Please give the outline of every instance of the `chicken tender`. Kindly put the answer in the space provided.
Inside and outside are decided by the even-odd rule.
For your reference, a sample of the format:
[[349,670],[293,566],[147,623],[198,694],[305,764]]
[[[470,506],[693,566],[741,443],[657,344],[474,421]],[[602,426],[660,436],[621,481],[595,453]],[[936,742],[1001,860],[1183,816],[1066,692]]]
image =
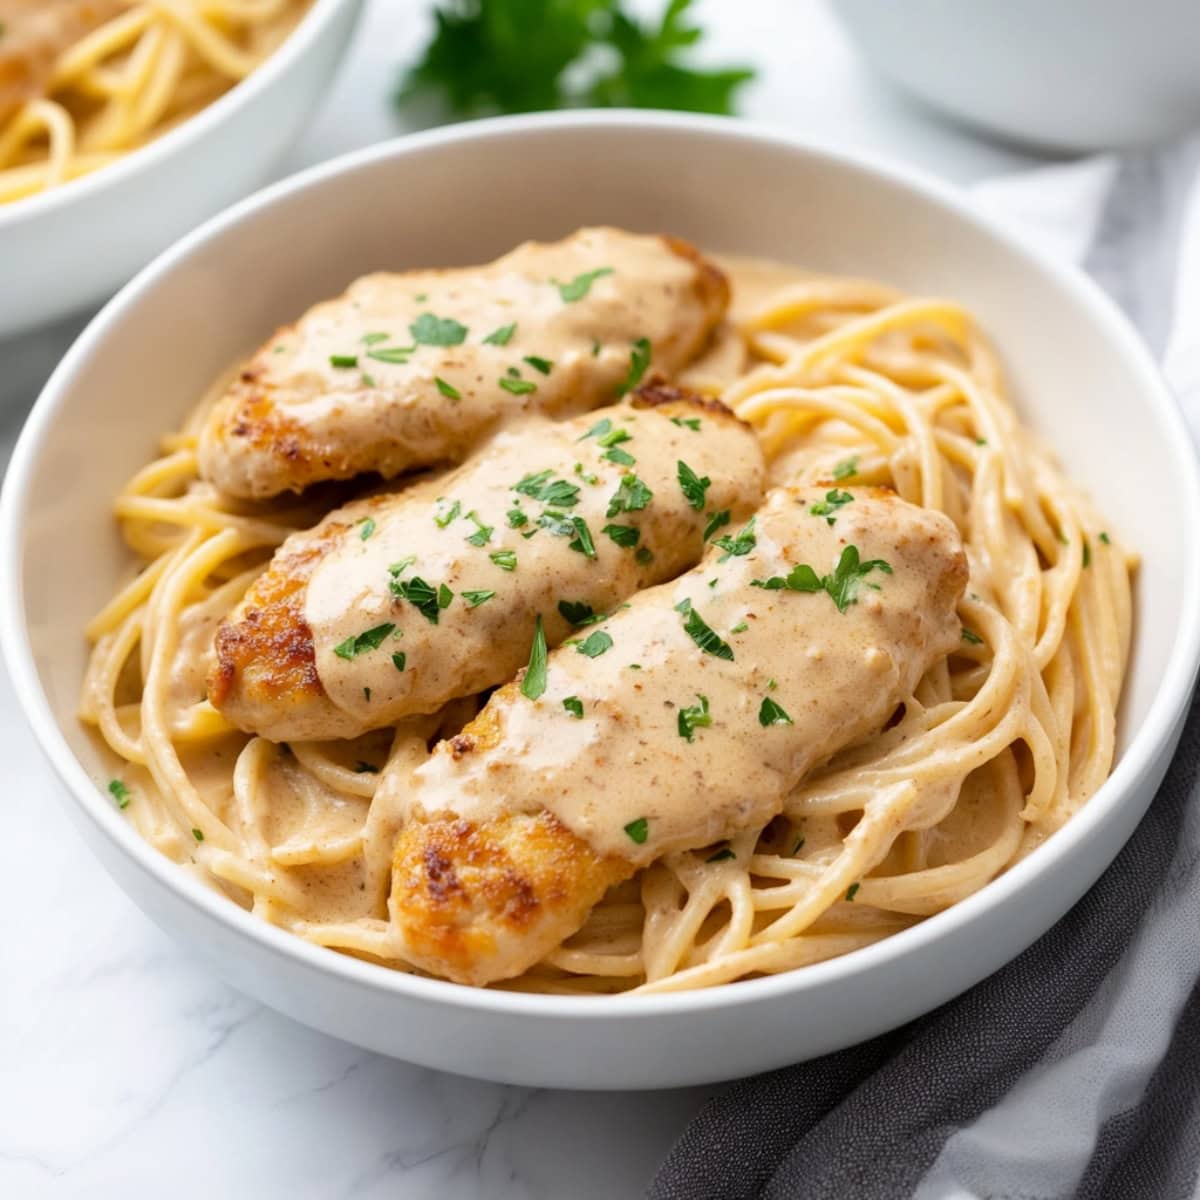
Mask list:
[[463,460],[496,426],[524,414],[567,415],[611,401],[653,374],[670,376],[700,351],[729,306],[729,285],[723,274],[683,241],[599,228],[582,230],[556,244],[526,243],[488,266],[371,275],[356,281],[342,297],[312,308],[296,325],[278,330],[252,358],[213,409],[199,444],[201,474],[229,495],[255,499],[372,471],[388,479],[412,468]]

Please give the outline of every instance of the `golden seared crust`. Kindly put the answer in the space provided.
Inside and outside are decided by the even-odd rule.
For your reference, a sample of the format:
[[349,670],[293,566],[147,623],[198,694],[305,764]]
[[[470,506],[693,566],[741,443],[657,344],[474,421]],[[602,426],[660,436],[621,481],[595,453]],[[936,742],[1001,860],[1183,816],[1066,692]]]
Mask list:
[[512,813],[475,823],[447,813],[408,824],[401,832],[394,851],[390,912],[406,958],[421,969],[453,981],[476,986],[521,974],[577,930],[610,886],[628,877],[634,869],[626,862],[601,858],[546,811],[535,814]]
[[725,420],[747,428],[751,428],[720,400],[714,397],[706,397],[688,389],[679,388],[659,381],[640,386],[633,394],[631,399],[632,407],[640,409],[668,408],[672,411],[684,412],[692,410],[716,419]]
[[660,238],[674,254],[693,263],[698,268],[694,286],[696,296],[705,310],[723,313],[728,309],[732,295],[731,284],[724,272],[702,254],[695,244],[683,238],[664,234]]
[[262,576],[250,588],[240,604],[220,623],[215,638],[216,665],[207,683],[210,702],[236,724],[249,730],[254,717],[266,706],[290,712],[316,704],[332,712],[317,673],[312,633],[304,617],[304,590],[316,563],[350,526],[340,521],[327,521],[284,544]]

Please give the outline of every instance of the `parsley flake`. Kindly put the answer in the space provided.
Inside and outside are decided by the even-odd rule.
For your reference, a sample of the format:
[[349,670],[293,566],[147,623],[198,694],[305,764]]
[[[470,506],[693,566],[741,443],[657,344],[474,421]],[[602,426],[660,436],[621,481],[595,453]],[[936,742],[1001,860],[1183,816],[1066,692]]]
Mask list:
[[836,521],[836,514],[838,509],[845,505],[853,502],[854,496],[848,492],[839,490],[835,488],[827,492],[824,500],[812,504],[808,510],[811,515],[825,518],[828,525],[833,526]]
[[[458,517],[461,511],[461,505],[459,501],[455,500],[450,508],[443,512],[435,512],[433,520],[439,528],[445,528]],[[441,505],[445,503],[444,498],[438,501]]]
[[457,389],[439,376],[434,376],[434,382],[438,391],[444,396],[452,400],[461,400],[461,394]]
[[706,491],[711,484],[709,476],[699,477],[689,465],[682,460],[677,460],[677,477],[682,493],[691,507],[698,511],[704,508]]
[[854,882],[848,889],[845,897],[846,901],[853,902],[857,893],[862,885],[858,882]]
[[377,649],[395,629],[395,624],[390,622],[378,625],[357,635],[352,635],[334,647],[334,652],[337,656],[349,661],[361,654]]
[[402,672],[405,670],[406,662],[406,654],[403,652],[396,652],[391,655],[393,664],[397,671]]
[[599,657],[612,647],[614,641],[606,631],[595,630],[577,646],[577,652],[591,658]]
[[982,645],[984,641],[978,634],[964,626],[961,631],[963,640],[968,643],[974,645]]
[[465,539],[468,543],[480,547],[484,546],[489,543],[493,532],[493,527],[483,523],[474,510],[466,513],[466,518],[476,525],[476,531]]
[[735,859],[736,855],[730,847],[724,846],[706,859],[706,863],[712,863]]
[[535,632],[528,665],[520,685],[520,691],[529,700],[536,701],[546,690],[547,662],[547,649],[542,620],[540,613],[536,620]]
[[498,382],[500,387],[512,394],[517,395],[529,394],[537,390],[536,384],[531,381],[509,377],[501,377]]
[[563,708],[576,719],[582,719],[584,711],[582,701],[576,696],[572,696],[565,698],[562,702]]
[[643,816],[629,823],[623,827],[623,830],[632,841],[640,845],[645,843],[648,837],[648,819]]
[[651,363],[652,355],[651,344],[647,338],[641,337],[632,344],[630,354],[630,364],[628,373],[625,380],[617,389],[617,396],[623,396],[633,389],[639,384]]
[[604,614],[597,614],[589,604],[579,601],[561,600],[557,607],[561,616],[573,626],[581,627],[596,623],[605,619]]
[[109,781],[107,789],[119,809],[123,810],[129,805],[131,797],[130,790],[124,782],[115,778]]
[[489,557],[492,562],[503,570],[510,572],[515,571],[517,564],[517,556],[515,551],[511,550],[500,550],[489,554]]
[[568,549],[584,554],[587,558],[593,559],[597,556],[591,533],[584,519],[577,516],[569,518],[576,534],[575,538],[568,544]]
[[719,529],[729,524],[731,519],[731,512],[728,508],[714,512],[709,515],[703,534],[703,542],[707,542]]
[[467,601],[469,608],[475,608],[488,601],[496,595],[495,590],[465,590],[461,593],[464,600]]
[[565,283],[552,279],[551,283],[557,287],[563,301],[567,303],[577,302],[587,296],[595,280],[614,273],[613,268],[605,266],[578,275],[570,281]]
[[523,360],[537,371],[543,375],[549,375],[554,366],[553,362],[534,355],[525,356]]
[[610,499],[605,516],[611,518],[621,512],[630,512],[644,510],[653,497],[652,491],[633,473],[623,475],[617,490]]
[[376,523],[373,518],[367,517],[361,522],[360,537],[362,541],[368,540],[374,533],[376,529]]
[[695,432],[700,432],[701,423],[699,418],[692,418],[672,417],[670,419],[672,423],[680,427],[685,427],[690,429]]
[[334,354],[329,357],[330,365],[336,368],[342,369],[358,367],[358,357],[355,355],[350,355]]
[[685,601],[686,609],[680,608],[684,615],[684,630],[704,652],[721,659],[732,661],[735,657],[732,648],[716,634],[691,605],[689,601]]
[[699,704],[680,708],[677,719],[678,734],[691,744],[694,740],[694,732],[696,728],[708,727],[712,726],[712,719],[709,709],[709,702],[707,697],[697,693]]
[[728,535],[715,539],[713,544],[722,548],[725,552],[717,561],[725,563],[730,557],[747,555],[756,545],[755,524],[755,518],[752,517],[739,533],[734,538]]
[[640,531],[637,527],[610,523],[603,528],[602,532],[618,545],[624,548],[631,548],[637,546],[640,538]]
[[[860,561],[858,549],[852,544],[844,548],[833,572],[824,576],[818,576],[814,569],[806,564],[796,564],[786,577],[774,576],[764,580],[752,580],[750,585],[768,590],[787,590],[806,593],[826,591],[840,612],[844,614],[851,605],[857,602],[857,595],[866,575],[875,569],[892,575],[892,567],[883,560]],[[867,587],[878,587],[868,583]]]
[[409,332],[416,344],[444,347],[459,345],[465,341],[468,334],[468,328],[452,318],[440,318],[431,313],[425,312],[409,325]]
[[794,725],[793,720],[785,710],[775,701],[769,697],[765,697],[761,703],[758,717],[760,725],[764,727],[775,725]]
[[483,342],[490,345],[503,346],[507,345],[517,329],[517,323],[514,322],[498,328],[484,338]]
[[832,476],[834,480],[839,482],[846,479],[854,477],[858,471],[859,456],[856,455],[839,462],[833,468]]

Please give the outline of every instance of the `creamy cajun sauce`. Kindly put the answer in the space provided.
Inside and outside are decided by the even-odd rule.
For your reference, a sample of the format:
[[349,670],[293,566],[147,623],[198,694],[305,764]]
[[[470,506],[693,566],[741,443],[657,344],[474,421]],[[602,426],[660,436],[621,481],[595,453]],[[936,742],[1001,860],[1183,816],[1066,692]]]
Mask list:
[[[676,581],[637,595],[628,607],[597,627],[613,644],[596,658],[565,646],[550,656],[545,692],[534,702],[513,688],[495,696],[489,705],[499,724],[496,744],[457,758],[444,747],[414,773],[410,804],[471,819],[503,811],[548,809],[599,853],[646,865],[668,851],[710,844],[743,829],[763,825],[777,813],[785,795],[814,765],[881,725],[934,661],[960,643],[961,626],[954,610],[967,576],[959,536],[947,517],[862,489],[828,515],[812,514],[827,488],[773,490],[750,531],[732,531],[734,554],[714,545],[702,564]],[[844,613],[829,592],[762,588],[752,582],[786,577],[801,563],[820,576],[835,573],[844,548],[854,545],[860,562],[883,560],[850,583]],[[575,699],[583,714],[576,718],[564,702]]]
[[[303,614],[312,632],[318,674],[329,700],[366,730],[412,713],[433,712],[452,699],[509,680],[526,660],[539,613],[550,645],[558,644],[575,628],[560,612],[560,601],[603,614],[640,589],[674,577],[701,557],[706,526],[721,512],[727,528],[749,516],[762,498],[764,463],[756,437],[733,417],[682,400],[651,408],[625,403],[561,423],[541,422],[500,434],[464,467],[415,490],[355,509],[363,514],[316,567],[307,588]],[[688,495],[680,481],[682,462],[699,482]]]
[[[201,473],[231,494],[259,497],[373,469],[388,477],[412,466],[463,458],[496,424],[532,413],[552,415],[592,408],[638,371],[674,374],[696,354],[725,310],[725,288],[710,270],[658,238],[604,228],[584,230],[556,244],[527,243],[486,267],[364,276],[340,298],[314,307],[297,325],[278,331],[214,410],[201,445]],[[262,420],[278,425],[265,439],[257,435]]]

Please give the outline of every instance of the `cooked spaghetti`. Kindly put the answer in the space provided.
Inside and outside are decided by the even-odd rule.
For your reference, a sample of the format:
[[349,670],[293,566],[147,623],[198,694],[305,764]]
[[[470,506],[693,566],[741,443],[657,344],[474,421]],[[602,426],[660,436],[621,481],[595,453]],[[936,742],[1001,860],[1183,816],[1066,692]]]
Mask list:
[[[974,893],[1060,828],[1106,780],[1115,754],[1115,715],[1130,645],[1132,557],[1006,400],[998,362],[969,314],[950,301],[907,297],[882,285],[733,260],[734,318],[679,380],[721,398],[758,433],[775,483],[881,487],[952,520],[968,550],[969,582],[959,608],[962,642],[928,671],[883,729],[832,756],[787,797],[782,814],[719,845],[666,855],[609,891],[581,929],[526,973],[499,986],[544,993],[658,992],[704,987],[797,968],[871,945]],[[396,788],[379,786],[427,760],[435,740],[455,734],[477,711],[482,699],[455,700],[439,712],[345,741],[275,743],[234,730],[204,696],[213,634],[289,532],[312,525],[347,495],[324,493],[290,501],[233,501],[198,479],[196,443],[208,409],[204,404],[118,496],[115,516],[143,568],[89,624],[94,647],[83,690],[82,713],[121,763],[109,788],[131,822],[159,850],[254,914],[316,943],[405,971],[386,905],[399,815]]]
[[270,55],[296,24],[309,0],[0,0],[0,204],[20,200],[94,172],[186,120],[248,75]]

